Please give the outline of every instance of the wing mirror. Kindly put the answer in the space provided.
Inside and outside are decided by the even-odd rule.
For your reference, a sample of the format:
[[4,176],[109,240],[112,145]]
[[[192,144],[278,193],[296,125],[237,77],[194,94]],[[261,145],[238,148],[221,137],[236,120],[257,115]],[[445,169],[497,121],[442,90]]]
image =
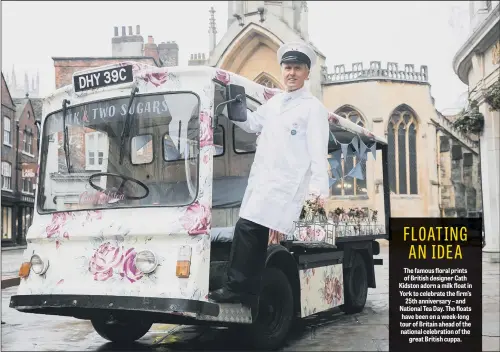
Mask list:
[[226,88],[226,98],[227,100],[221,103],[216,107],[213,122],[213,128],[216,128],[219,113],[220,113],[225,105],[228,105],[227,110],[229,120],[243,122],[247,120],[247,110],[245,88],[241,86],[233,84],[229,84]]

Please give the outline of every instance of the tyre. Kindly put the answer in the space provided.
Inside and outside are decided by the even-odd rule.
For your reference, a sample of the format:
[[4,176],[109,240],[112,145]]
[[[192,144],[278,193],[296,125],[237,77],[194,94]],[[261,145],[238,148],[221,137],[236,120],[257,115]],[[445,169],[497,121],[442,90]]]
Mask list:
[[280,270],[276,268],[266,268],[263,273],[258,315],[256,321],[247,327],[242,327],[249,343],[254,348],[260,350],[274,350],[280,347],[284,343],[294,319],[294,298],[292,288],[286,275]]
[[150,329],[152,325],[152,322],[148,322],[138,319],[111,319],[103,317],[91,319],[91,322],[96,332],[105,339],[115,343],[131,343],[143,337]]
[[344,304],[340,307],[345,313],[350,314],[358,313],[362,311],[366,303],[368,291],[368,277],[365,263],[362,256],[359,252],[353,252],[352,264],[351,268],[344,270]]

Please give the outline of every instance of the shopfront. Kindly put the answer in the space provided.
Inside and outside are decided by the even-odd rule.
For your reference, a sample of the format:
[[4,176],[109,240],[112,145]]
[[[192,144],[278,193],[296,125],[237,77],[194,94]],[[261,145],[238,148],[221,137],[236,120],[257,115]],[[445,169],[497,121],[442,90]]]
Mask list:
[[17,199],[10,199],[13,197],[2,197],[1,216],[1,236],[2,247],[17,245],[22,245],[26,244],[26,235],[29,228],[31,226],[34,212],[34,195],[20,194]]
[[13,220],[13,207],[11,206],[6,206],[2,203],[1,218],[1,227],[2,239],[2,243],[5,241],[9,242],[13,240],[14,231]]

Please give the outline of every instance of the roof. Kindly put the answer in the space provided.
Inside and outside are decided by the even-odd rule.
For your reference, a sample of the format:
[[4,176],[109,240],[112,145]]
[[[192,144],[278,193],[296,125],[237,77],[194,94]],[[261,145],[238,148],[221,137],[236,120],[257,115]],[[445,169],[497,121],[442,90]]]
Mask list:
[[16,111],[15,116],[16,121],[19,121],[21,116],[24,111],[26,106],[29,101],[29,98],[14,98],[13,100],[16,107]]
[[37,120],[41,120],[42,118],[43,100],[42,98],[30,98],[35,116],[36,121]]
[[[12,99],[12,94],[11,96],[10,90],[3,74],[3,70],[1,73],[1,78],[5,85],[6,89],[8,93],[8,96],[11,102],[13,108],[5,106],[10,109],[15,108],[15,104]],[[3,105],[3,102],[2,103]]]
[[[16,121],[19,121],[21,116],[25,109],[28,104],[30,103],[36,120],[38,116],[42,117],[41,116],[41,112],[42,102],[38,103],[40,107],[39,115],[36,114],[34,103],[33,105],[34,98],[24,97],[26,98],[14,98],[13,101],[16,107],[16,113],[15,115]],[[36,100],[43,100],[40,98],[36,98]]]

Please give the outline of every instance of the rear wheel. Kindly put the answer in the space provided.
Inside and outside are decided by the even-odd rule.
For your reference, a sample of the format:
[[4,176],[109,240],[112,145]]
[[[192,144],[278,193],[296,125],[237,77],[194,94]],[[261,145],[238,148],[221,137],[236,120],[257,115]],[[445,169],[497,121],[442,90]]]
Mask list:
[[347,314],[359,313],[363,310],[366,303],[368,290],[368,277],[365,263],[362,256],[359,252],[353,252],[354,255],[351,268],[344,270],[344,304],[340,308]]
[[258,316],[255,322],[248,326],[241,326],[241,329],[244,331],[249,343],[256,349],[263,350],[274,350],[278,348],[282,345],[286,338],[290,329],[294,316],[293,291],[286,275],[280,270],[276,268],[266,268],[263,274]]
[[92,319],[91,322],[96,332],[105,339],[117,343],[131,343],[143,337],[150,329],[152,325],[152,322],[148,322],[140,319],[134,319],[134,317],[125,319],[123,318],[117,319],[108,317],[101,317]]

